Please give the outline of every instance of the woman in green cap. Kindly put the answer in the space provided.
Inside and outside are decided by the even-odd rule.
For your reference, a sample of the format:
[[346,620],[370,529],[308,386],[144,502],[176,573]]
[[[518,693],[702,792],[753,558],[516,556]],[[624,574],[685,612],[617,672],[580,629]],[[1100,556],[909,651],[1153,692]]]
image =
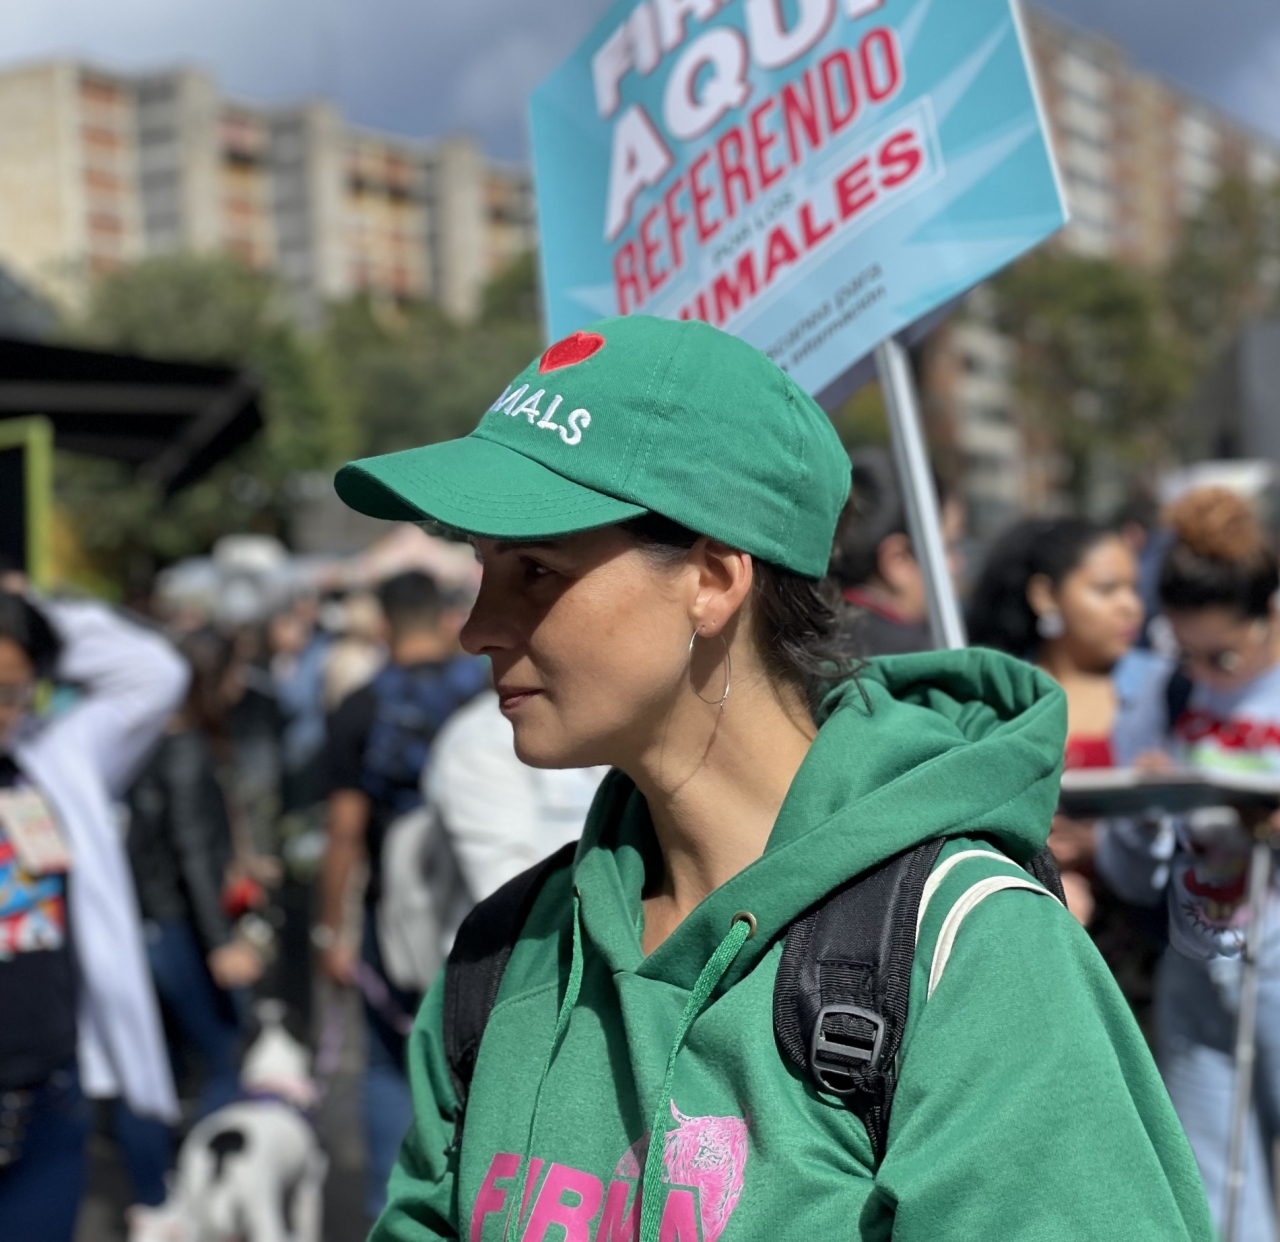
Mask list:
[[[1022,868],[1046,844],[1066,734],[1062,694],[1038,671],[992,652],[926,654],[876,662],[853,675],[828,650],[837,620],[819,587],[849,482],[848,459],[823,411],[763,354],[704,324],[634,317],[602,323],[553,346],[506,389],[468,438],[347,465],[336,484],[347,504],[379,517],[430,522],[469,535],[484,563],[482,588],[462,642],[487,657],[522,760],[540,767],[611,765],[577,850],[538,874],[513,921],[511,892],[478,909],[418,1017],[408,1056],[416,1110],[375,1236],[378,1241],[755,1242],[810,1238],[1208,1241],[1212,1233],[1194,1162],[1134,1021],[1082,929]],[[933,841],[908,913],[906,975],[885,987],[874,961],[864,979],[801,918],[849,882]],[[816,719],[809,706],[814,676],[832,681]]]

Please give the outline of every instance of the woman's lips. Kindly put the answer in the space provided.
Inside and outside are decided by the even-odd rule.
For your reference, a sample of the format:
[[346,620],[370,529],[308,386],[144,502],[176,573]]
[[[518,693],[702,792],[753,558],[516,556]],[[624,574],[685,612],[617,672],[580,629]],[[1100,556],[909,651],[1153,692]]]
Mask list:
[[514,711],[534,697],[542,693],[540,689],[532,688],[501,688],[497,690],[500,708],[504,713]]

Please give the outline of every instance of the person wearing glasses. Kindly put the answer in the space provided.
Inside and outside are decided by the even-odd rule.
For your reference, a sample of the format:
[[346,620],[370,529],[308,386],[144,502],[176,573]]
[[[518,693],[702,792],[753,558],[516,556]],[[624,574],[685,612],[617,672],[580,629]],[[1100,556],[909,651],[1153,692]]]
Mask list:
[[[178,1110],[130,875],[113,803],[120,798],[185,694],[187,666],[165,640],[94,603],[33,603],[13,575],[0,579],[0,1237],[6,1242],[71,1242],[84,1181],[88,1119],[85,1097],[123,1098],[137,1115],[176,1122]],[[53,678],[75,690],[56,712],[36,712],[38,683]]]
[[[1280,772],[1280,630],[1275,599],[1280,580],[1275,552],[1248,501],[1223,488],[1202,488],[1186,494],[1165,516],[1175,538],[1160,569],[1159,598],[1179,648],[1179,674],[1154,686],[1117,741],[1117,761],[1159,769],[1172,766]],[[1212,1209],[1223,1211],[1242,941],[1247,920],[1246,881],[1252,837],[1233,810],[1223,808],[1195,813],[1177,821],[1111,821],[1101,828],[1097,864],[1104,879],[1129,900],[1154,905],[1167,900],[1170,945],[1157,970],[1154,1019],[1158,1063],[1196,1155]],[[1280,921],[1271,916],[1265,925],[1254,1117],[1247,1160],[1242,1242],[1272,1242],[1276,1236],[1271,1152],[1280,1133]]]

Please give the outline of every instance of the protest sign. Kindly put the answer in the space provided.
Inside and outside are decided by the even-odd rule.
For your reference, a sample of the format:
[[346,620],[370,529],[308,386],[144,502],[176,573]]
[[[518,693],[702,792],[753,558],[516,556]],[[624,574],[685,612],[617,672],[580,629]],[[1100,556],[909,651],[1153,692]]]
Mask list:
[[707,319],[766,351],[810,392],[821,393],[880,342],[967,290],[1063,225],[1067,213],[1030,74],[1019,14],[1009,0],[618,0],[571,58],[534,95],[531,108],[548,329],[552,340],[601,317],[636,312]]

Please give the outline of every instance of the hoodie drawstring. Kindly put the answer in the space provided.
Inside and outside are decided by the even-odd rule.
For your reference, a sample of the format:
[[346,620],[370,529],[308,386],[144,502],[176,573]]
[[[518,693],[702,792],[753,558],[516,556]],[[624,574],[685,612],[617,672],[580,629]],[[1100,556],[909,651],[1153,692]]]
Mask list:
[[[662,1209],[660,1201],[667,1121],[669,1114],[676,1059],[689,1030],[746,941],[755,933],[755,921],[749,914],[736,915],[728,934],[702,969],[684,1009],[668,1059],[663,1086],[651,1129],[642,1182],[640,1242],[659,1242]],[[552,1064],[562,1042],[581,991],[584,968],[579,896],[576,887],[573,893],[571,970],[552,1038],[535,1093],[519,1181],[503,1235],[508,1237],[513,1217],[519,1237],[541,1095]]]
[[508,1236],[513,1215],[517,1225],[516,1236],[518,1237],[534,1143],[534,1135],[541,1095],[553,1061],[566,1032],[580,993],[584,970],[579,894],[575,885],[573,892],[572,919],[572,946],[571,967],[564,997],[559,1010],[552,1038],[536,1089],[518,1185],[512,1208],[508,1214],[503,1236]]
[[670,1106],[676,1059],[688,1032],[713,991],[736,958],[743,945],[754,934],[755,922],[748,914],[738,914],[734,919],[729,932],[703,968],[685,1006],[668,1059],[665,1077],[650,1133],[642,1180],[639,1242],[659,1242],[663,1203],[661,1194],[667,1126],[670,1120]]

